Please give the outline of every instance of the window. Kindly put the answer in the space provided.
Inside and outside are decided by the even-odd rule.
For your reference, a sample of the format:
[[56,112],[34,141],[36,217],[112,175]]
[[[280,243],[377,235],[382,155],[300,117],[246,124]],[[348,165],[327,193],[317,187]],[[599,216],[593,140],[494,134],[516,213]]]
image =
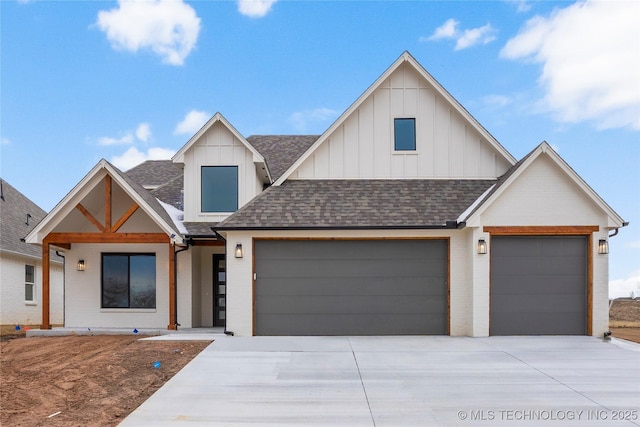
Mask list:
[[156,267],[155,254],[120,254],[102,253],[102,308],[156,308]]
[[201,169],[201,206],[202,212],[235,212],[238,207],[238,166],[203,166]]
[[35,287],[35,267],[32,265],[25,265],[25,301],[32,302],[34,301]]
[[415,118],[396,118],[394,121],[394,149],[397,151],[416,151],[415,122]]

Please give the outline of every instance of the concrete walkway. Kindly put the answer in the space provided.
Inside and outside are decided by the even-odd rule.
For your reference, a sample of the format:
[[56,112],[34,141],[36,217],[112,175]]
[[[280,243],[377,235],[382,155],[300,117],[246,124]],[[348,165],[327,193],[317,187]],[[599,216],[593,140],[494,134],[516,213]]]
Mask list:
[[202,425],[219,426],[437,426],[445,425],[530,426],[560,425],[565,426],[640,426],[640,346],[619,340],[605,341],[591,337],[502,337],[480,338],[452,337],[234,337],[218,336],[216,340],[125,420],[120,426]]

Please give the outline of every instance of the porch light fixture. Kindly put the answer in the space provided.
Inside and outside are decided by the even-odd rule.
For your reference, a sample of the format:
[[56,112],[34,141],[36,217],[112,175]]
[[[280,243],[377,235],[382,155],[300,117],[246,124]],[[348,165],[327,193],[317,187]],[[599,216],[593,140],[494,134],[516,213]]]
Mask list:
[[86,266],[85,265],[85,261],[83,259],[79,259],[77,263],[77,271],[85,271]]
[[243,248],[241,243],[237,243],[235,249],[235,258],[243,258]]
[[608,241],[605,239],[600,239],[598,245],[598,253],[601,254],[608,254],[609,252]]
[[485,240],[484,239],[480,239],[478,240],[477,249],[477,253],[480,254],[487,254],[487,244]]

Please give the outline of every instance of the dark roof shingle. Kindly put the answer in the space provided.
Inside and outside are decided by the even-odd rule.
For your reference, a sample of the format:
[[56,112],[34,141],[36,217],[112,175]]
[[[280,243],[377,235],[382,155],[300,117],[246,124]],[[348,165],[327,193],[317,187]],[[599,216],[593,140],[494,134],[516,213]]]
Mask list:
[[437,180],[290,180],[277,187],[271,187],[217,226],[218,229],[252,229],[261,228],[284,229],[309,228],[421,228],[444,227],[448,221],[454,221],[481,195],[493,184],[496,180]]
[[170,160],[148,160],[126,171],[125,174],[140,185],[146,188],[159,186],[165,184],[178,176],[182,176],[183,171],[180,165],[174,163]]
[[319,135],[255,135],[247,137],[247,141],[264,157],[272,179],[275,181],[301,156],[318,139]]

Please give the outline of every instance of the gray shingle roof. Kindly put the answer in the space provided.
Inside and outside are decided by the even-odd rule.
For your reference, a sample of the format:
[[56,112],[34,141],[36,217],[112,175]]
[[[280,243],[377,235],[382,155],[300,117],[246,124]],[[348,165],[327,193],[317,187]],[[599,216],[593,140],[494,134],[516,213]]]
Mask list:
[[248,137],[247,140],[264,157],[272,179],[275,181],[318,139],[319,135],[254,135]]
[[493,180],[290,180],[277,187],[271,187],[217,226],[216,229],[250,229],[261,228],[284,229],[309,228],[421,228],[444,227],[447,221],[454,221],[481,195],[497,181]]
[[174,163],[170,160],[148,160],[126,171],[125,174],[144,187],[153,187],[162,185],[172,180],[178,176],[182,176],[183,171],[180,165]]
[[196,237],[209,236],[213,237],[215,235],[211,228],[217,225],[217,222],[184,222],[184,226],[186,227],[189,236]]
[[164,202],[182,211],[184,210],[184,190],[183,192],[184,182],[183,175],[181,174],[161,185],[157,188],[150,191],[154,196]]
[[[37,246],[25,243],[20,240],[26,236],[45,216],[46,212],[25,196],[5,181],[0,178],[0,183],[2,186],[2,198],[0,198],[0,250],[41,258],[42,254],[42,249]],[[32,216],[29,218],[27,226],[27,214]]]

